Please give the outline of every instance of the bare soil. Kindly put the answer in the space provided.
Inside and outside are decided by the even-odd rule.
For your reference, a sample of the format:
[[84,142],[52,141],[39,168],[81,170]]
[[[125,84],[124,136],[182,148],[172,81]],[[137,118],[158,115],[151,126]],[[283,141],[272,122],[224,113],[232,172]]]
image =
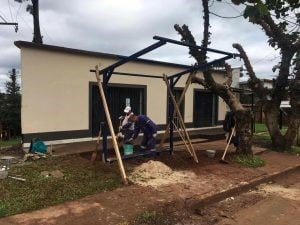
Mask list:
[[[246,168],[234,163],[224,164],[219,162],[226,144],[223,140],[194,145],[200,162],[196,164],[182,146],[177,146],[173,155],[165,153],[156,158],[139,158],[125,162],[125,167],[128,175],[133,174],[137,171],[142,172],[141,168],[147,169],[147,165],[153,168],[159,164],[157,172],[161,170],[166,174],[161,178],[165,183],[157,182],[158,176],[150,173],[145,177],[134,184],[107,192],[101,193],[70,202],[29,213],[20,214],[0,220],[0,225],[15,224],[29,225],[40,224],[70,225],[75,224],[88,225],[97,224],[118,225],[135,224],[195,224],[208,225],[215,224],[225,218],[234,219],[234,213],[244,208],[255,204],[263,200],[266,196],[256,192],[251,192],[237,197],[231,198],[205,208],[195,208],[194,203],[214,194],[222,192],[252,180],[294,165],[299,165],[299,158],[285,154],[281,154],[274,152],[266,152],[260,155],[267,161],[266,166],[261,168]],[[217,150],[216,157],[212,159],[207,157],[205,153],[206,148]],[[116,165],[104,165],[106,172],[115,171]],[[86,160],[90,159],[91,155],[86,153],[82,155]],[[100,158],[95,164],[101,164]],[[182,178],[177,174],[185,174]],[[257,151],[264,150],[258,147]],[[230,159],[230,154],[225,158]],[[232,145],[229,151],[233,151]]]

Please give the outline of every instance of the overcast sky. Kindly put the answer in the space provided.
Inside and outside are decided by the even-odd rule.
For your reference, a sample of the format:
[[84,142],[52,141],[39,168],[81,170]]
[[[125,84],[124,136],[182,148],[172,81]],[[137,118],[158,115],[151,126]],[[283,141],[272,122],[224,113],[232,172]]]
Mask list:
[[[203,29],[201,0],[91,0],[40,0],[40,23],[44,44],[54,45],[93,51],[125,55],[129,55],[155,42],[152,37],[157,35],[179,40],[179,36],[173,28],[174,24],[187,24],[200,45]],[[266,36],[259,27],[248,22],[242,17],[234,19],[225,19],[210,15],[212,39],[210,47],[226,51],[235,52],[231,43],[239,43],[243,45],[258,76],[268,78],[273,78],[272,67],[278,60],[278,53],[268,46]],[[0,26],[0,90],[4,91],[4,84],[7,77],[7,72],[13,68],[17,68],[20,73],[20,52],[13,42],[17,40],[32,41],[32,34],[33,30],[32,17],[26,10],[27,3],[20,4],[11,0],[0,0],[0,14],[5,20],[19,23],[19,29],[16,34],[13,26]],[[188,49],[174,45],[167,45],[143,57],[147,58],[183,64],[190,64],[194,62],[188,54]],[[239,16],[243,9],[231,4],[229,0],[221,2],[214,1],[209,10],[223,16]],[[234,66],[241,66],[242,62],[238,60],[231,60],[230,63]],[[211,55],[212,60],[217,55]]]

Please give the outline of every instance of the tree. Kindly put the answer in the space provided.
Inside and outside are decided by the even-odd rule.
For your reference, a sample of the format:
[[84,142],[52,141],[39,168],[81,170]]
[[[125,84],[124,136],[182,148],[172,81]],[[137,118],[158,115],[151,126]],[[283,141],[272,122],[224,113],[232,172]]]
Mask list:
[[[43,44],[43,42],[40,30],[39,17],[39,0],[31,0],[32,4],[28,4],[26,10],[27,11],[31,14],[33,15],[33,23],[34,27],[33,40],[32,42],[40,44]],[[21,3],[29,0],[14,0],[17,2]]]
[[[227,81],[223,83],[217,83],[214,79],[212,75],[212,67],[208,68],[203,71],[204,79],[199,77],[193,77],[192,82],[197,83],[221,97],[235,114],[236,127],[236,131],[239,142],[239,144],[237,148],[237,152],[247,154],[252,154],[252,136],[250,127],[252,115],[250,111],[244,108],[236,96],[231,88],[232,78],[232,72],[231,67],[227,64],[223,64],[226,70],[228,77]],[[209,37],[210,39],[209,24],[209,19],[208,0],[202,0],[203,9],[204,15],[204,26],[203,39],[201,45],[204,48],[201,50],[191,47],[189,48],[189,52],[192,57],[194,57],[198,65],[207,64],[207,51],[204,49],[210,44]],[[175,29],[181,36],[183,42],[193,45],[196,45],[196,42],[193,36],[188,27],[189,26],[184,25],[181,27],[178,25],[174,25]]]
[[2,106],[0,110],[0,114],[2,123],[8,128],[9,132],[9,136],[15,136],[20,134],[21,132],[21,104],[20,87],[18,83],[17,82],[17,78],[16,69],[12,69],[8,74],[9,78],[9,82],[8,80],[5,85],[6,87],[6,93],[1,100],[2,100]]
[[[251,22],[261,27],[269,39],[268,42],[271,46],[280,50],[281,58],[280,63],[273,68],[278,71],[278,75],[275,81],[275,84],[272,90],[266,90],[263,86],[262,81],[258,79],[244,50],[241,45],[237,44],[233,45],[240,53],[249,75],[248,85],[256,94],[263,109],[265,116],[265,122],[271,137],[273,148],[279,150],[286,150],[290,149],[296,136],[297,130],[300,124],[299,79],[299,69],[300,39],[298,29],[289,29],[291,23],[288,19],[293,13],[296,20],[295,24],[299,29],[300,23],[300,13],[296,11],[300,6],[299,0],[268,0],[264,1],[260,0],[231,0],[235,5],[245,5],[244,16]],[[281,102],[288,94],[290,98],[292,112],[286,133],[282,134],[279,127],[278,120]],[[291,65],[294,60],[294,76],[291,77]]]

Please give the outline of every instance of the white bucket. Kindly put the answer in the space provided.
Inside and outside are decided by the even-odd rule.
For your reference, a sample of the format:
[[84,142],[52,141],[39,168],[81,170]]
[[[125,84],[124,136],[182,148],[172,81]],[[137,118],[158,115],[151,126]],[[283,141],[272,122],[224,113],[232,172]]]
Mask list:
[[216,150],[206,150],[206,153],[209,158],[214,158],[216,153]]

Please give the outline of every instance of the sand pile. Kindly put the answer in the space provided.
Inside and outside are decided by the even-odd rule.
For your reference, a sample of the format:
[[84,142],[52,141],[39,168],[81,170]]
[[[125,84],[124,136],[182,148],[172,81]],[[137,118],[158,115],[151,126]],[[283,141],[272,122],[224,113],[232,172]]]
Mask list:
[[132,182],[145,186],[152,186],[156,187],[158,186],[171,184],[178,183],[184,183],[186,179],[190,179],[196,176],[195,174],[191,172],[179,171],[174,171],[169,167],[163,163],[159,161],[155,161],[151,160],[147,162],[142,164],[134,169],[132,173],[130,174],[129,178]]

